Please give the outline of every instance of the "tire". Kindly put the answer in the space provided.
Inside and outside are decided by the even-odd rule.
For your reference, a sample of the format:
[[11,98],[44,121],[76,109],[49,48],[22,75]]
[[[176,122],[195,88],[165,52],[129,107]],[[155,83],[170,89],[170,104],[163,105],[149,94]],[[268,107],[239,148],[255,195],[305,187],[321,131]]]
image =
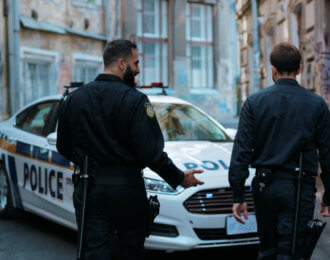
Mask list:
[[0,216],[1,218],[10,219],[15,218],[17,215],[17,210],[13,205],[13,199],[10,185],[8,175],[2,163],[0,161]]

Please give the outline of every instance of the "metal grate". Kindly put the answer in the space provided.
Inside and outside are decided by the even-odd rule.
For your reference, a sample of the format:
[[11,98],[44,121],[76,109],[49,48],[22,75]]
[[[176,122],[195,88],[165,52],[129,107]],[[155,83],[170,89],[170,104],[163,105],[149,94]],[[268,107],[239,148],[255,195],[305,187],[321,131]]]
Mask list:
[[[232,209],[233,199],[232,192],[231,188],[221,188],[217,189],[199,191],[187,199],[183,204],[186,209],[190,212],[196,214],[232,214]],[[249,187],[245,187],[245,198],[248,205],[248,213],[254,212],[253,199]]]
[[251,233],[232,235],[227,235],[226,233],[226,229],[224,228],[220,228],[218,229],[194,229],[195,232],[199,238],[199,239],[204,240],[215,240],[224,239],[243,238],[250,238],[259,236],[256,234],[258,233]]

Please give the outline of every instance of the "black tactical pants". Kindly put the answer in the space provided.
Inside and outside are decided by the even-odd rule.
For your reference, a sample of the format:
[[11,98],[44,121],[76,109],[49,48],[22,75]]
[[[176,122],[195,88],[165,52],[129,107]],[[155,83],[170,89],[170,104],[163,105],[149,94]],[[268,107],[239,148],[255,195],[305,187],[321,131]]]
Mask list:
[[[143,259],[144,251],[144,246],[146,227],[148,216],[148,204],[146,196],[146,192],[144,186],[128,187],[122,186],[116,187],[94,184],[89,187],[85,233],[85,240],[83,252],[83,259],[114,260],[112,259],[129,260],[138,260]],[[73,196],[73,198],[78,224],[80,219],[80,212],[82,193],[81,184],[76,187]]]
[[295,256],[291,255],[293,224],[295,209],[296,192],[297,188],[297,181],[292,179],[276,178],[276,175],[273,180],[260,190],[259,180],[257,176],[252,180],[252,190],[254,201],[255,210],[258,228],[258,234],[260,239],[260,243],[258,259],[267,260],[273,259],[280,260],[287,260],[300,259],[303,251],[307,222],[313,218],[315,202],[315,182],[313,179],[310,183],[302,182],[301,187],[301,194],[298,224],[297,248]]

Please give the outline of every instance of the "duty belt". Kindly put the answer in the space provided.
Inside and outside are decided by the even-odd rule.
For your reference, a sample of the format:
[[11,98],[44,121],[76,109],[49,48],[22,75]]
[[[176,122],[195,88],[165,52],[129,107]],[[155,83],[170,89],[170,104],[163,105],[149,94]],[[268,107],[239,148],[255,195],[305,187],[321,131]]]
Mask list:
[[98,174],[94,178],[94,184],[110,186],[144,186],[144,182],[143,180],[141,168],[136,166],[116,165],[107,165],[105,166],[99,166],[99,170]]
[[[257,168],[256,171],[255,175],[258,177],[264,177],[269,174],[276,178],[286,179],[293,180],[297,180],[298,178],[298,171],[291,170],[266,168]],[[315,177],[312,173],[308,172],[302,172],[302,180],[309,183],[309,182],[313,182],[315,181]]]

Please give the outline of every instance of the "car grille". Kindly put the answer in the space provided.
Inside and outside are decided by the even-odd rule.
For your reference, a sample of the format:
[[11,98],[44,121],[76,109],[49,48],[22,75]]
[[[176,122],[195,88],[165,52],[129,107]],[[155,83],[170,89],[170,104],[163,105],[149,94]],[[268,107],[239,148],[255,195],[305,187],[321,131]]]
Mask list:
[[225,228],[211,229],[196,229],[198,228],[194,229],[194,230],[197,236],[202,240],[214,240],[225,239],[242,238],[246,238],[257,237],[257,233],[251,233],[232,235],[227,235],[226,230]]
[[[232,214],[232,206],[233,202],[232,189],[230,188],[219,188],[217,189],[205,190],[197,192],[187,199],[183,204],[186,209],[190,212],[196,214]],[[254,212],[253,199],[249,187],[245,187],[245,198],[248,205],[248,213]]]

